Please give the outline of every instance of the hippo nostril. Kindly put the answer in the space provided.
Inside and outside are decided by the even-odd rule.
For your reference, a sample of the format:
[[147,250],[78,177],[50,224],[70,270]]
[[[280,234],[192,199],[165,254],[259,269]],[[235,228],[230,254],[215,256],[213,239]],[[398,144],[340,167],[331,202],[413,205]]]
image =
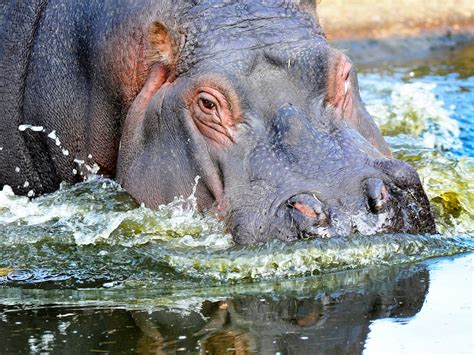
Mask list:
[[315,197],[311,195],[305,194],[301,194],[292,197],[288,200],[287,204],[290,209],[290,212],[293,218],[301,227],[304,225],[312,226],[316,225],[321,226],[327,224],[327,217],[323,210],[323,206],[321,202]]
[[318,217],[318,213],[311,207],[307,205],[300,203],[297,202],[295,203],[291,206],[300,212],[300,213],[309,218],[316,218]]
[[389,199],[389,194],[386,186],[382,180],[377,178],[370,178],[366,180],[366,192],[367,194],[369,207],[372,213],[377,214],[384,212],[386,206]]

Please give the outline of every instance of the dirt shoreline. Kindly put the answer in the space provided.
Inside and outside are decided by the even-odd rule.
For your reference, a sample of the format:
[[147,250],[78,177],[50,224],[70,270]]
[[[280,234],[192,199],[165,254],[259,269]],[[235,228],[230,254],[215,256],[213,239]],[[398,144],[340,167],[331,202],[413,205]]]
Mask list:
[[470,0],[339,0],[317,0],[317,14],[329,41],[336,47],[346,51],[351,58],[358,64],[365,64],[399,62],[405,62],[418,58],[429,57],[446,50],[450,50],[474,43],[474,1]]
[[321,23],[327,35],[329,40],[340,40],[370,38],[379,39],[394,36],[412,37],[427,33],[448,34],[454,34],[462,32],[474,32],[474,1],[469,0],[344,0],[318,0],[317,5],[317,12]]

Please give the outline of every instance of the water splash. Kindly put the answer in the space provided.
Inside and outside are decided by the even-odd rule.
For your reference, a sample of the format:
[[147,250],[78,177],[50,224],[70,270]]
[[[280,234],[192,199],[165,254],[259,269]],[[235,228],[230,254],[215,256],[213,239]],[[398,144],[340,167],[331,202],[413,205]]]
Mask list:
[[363,77],[364,90],[370,90],[372,96],[378,94],[378,98],[368,101],[367,108],[378,124],[383,134],[387,136],[407,135],[417,137],[423,146],[427,148],[435,148],[444,150],[461,148],[462,144],[459,138],[460,130],[458,122],[451,117],[452,111],[444,107],[444,103],[437,98],[435,94],[436,84],[420,82],[394,83],[390,80],[384,80],[377,75]]
[[196,208],[195,197],[177,198],[171,203],[152,210],[139,206],[113,181],[97,177],[73,186],[64,186],[58,192],[32,200],[12,195],[6,188],[0,195],[0,205],[4,207],[0,245],[1,269],[10,271],[0,277],[0,283],[12,285],[56,283],[57,287],[86,287],[127,285],[131,287],[152,286],[154,281],[174,281],[173,287],[190,283],[243,282],[298,277],[377,265],[410,262],[434,256],[448,255],[474,249],[468,237],[441,235],[380,235],[363,237],[304,240],[289,244],[277,241],[255,246],[235,246],[230,235],[226,234],[223,223],[210,216],[200,214]]
[[[456,106],[452,104],[447,106],[437,95],[439,91],[447,97],[456,93],[461,86],[465,92],[472,85],[471,80],[454,76],[447,81],[445,77],[415,77],[414,72],[401,71],[389,74],[371,73],[360,76],[362,95],[366,97],[367,107],[380,126],[396,158],[407,161],[417,169],[434,210],[439,232],[450,235],[472,235],[474,231],[474,158],[463,155],[463,145],[460,139],[461,132],[458,121],[452,118]],[[463,129],[471,130],[472,121],[467,120]],[[457,116],[464,119],[464,113],[457,112]],[[457,151],[457,155],[450,153]],[[440,87],[444,83],[445,87]]]
[[457,158],[453,156],[449,157],[435,150],[418,149],[396,140],[391,140],[394,154],[397,158],[407,161],[417,169],[433,208],[436,219],[438,229],[442,234],[453,235],[465,234],[474,235],[474,159],[469,157]]
[[409,235],[381,235],[377,236],[358,236],[351,238],[318,239],[309,241],[302,241],[289,245],[279,241],[274,241],[258,247],[244,247],[210,255],[205,253],[197,253],[182,255],[171,255],[168,262],[179,272],[198,279],[210,279],[224,281],[250,281],[266,279],[299,277],[384,264],[411,262],[434,256],[448,255],[469,250],[474,246],[469,240],[453,237],[422,235],[415,236]]
[[5,229],[7,225],[15,225],[19,226],[24,225],[37,225],[45,223],[54,219],[64,218],[74,214],[77,208],[76,206],[70,204],[61,206],[57,206],[51,205],[46,211],[43,207],[40,200],[31,200],[27,197],[23,196],[15,196],[11,188],[6,184],[0,192],[0,223]]
[[[262,280],[280,284],[284,280],[293,279],[292,290],[296,290],[301,276],[330,274],[335,271],[407,263],[435,256],[448,255],[474,250],[472,241],[474,201],[473,194],[473,159],[459,158],[445,151],[461,150],[459,126],[453,118],[453,108],[447,107],[436,95],[439,88],[416,77],[407,81],[396,75],[367,74],[360,77],[362,93],[369,108],[379,121],[396,157],[409,162],[417,168],[433,205],[440,235],[382,235],[300,241],[288,244],[276,241],[256,246],[236,246],[220,221],[197,212],[195,194],[198,177],[191,197],[178,197],[171,203],[153,210],[140,206],[113,181],[90,175],[85,182],[71,186],[64,184],[59,191],[33,200],[15,195],[6,186],[0,194],[0,284],[39,289],[52,287],[58,290],[91,288],[78,296],[78,300],[108,298],[117,301],[125,290],[134,295],[123,301],[131,306],[140,295],[151,298],[153,294],[173,294],[174,299],[159,297],[175,305],[187,297],[192,298],[197,293],[208,299],[226,287],[258,288],[260,293],[266,285]],[[77,168],[82,167],[86,161],[76,160]],[[55,134],[51,132],[49,137],[59,143]]]

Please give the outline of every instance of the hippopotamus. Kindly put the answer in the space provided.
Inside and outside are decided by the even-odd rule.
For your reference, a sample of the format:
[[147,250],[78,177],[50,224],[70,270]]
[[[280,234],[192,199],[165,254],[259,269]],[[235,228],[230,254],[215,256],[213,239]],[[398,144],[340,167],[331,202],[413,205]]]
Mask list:
[[409,165],[393,158],[387,144],[360,98],[355,66],[347,56],[329,45],[310,1],[256,0],[96,0],[80,1],[58,0],[5,1],[0,8],[0,121],[0,186],[9,185],[15,193],[32,197],[57,190],[61,182],[78,182],[91,173],[112,176],[139,203],[151,208],[168,203],[176,196],[190,196],[194,188],[198,209],[221,218],[237,243],[255,243],[273,239],[288,241],[304,238],[397,232],[415,233],[435,232],[435,225],[428,200],[416,171]]

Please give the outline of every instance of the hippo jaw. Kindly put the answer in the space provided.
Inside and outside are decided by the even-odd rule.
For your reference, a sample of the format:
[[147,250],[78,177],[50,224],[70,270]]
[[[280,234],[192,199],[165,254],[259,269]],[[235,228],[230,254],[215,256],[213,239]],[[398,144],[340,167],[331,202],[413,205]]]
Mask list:
[[428,201],[416,172],[409,165],[393,159],[387,145],[359,97],[355,70],[346,56],[328,46],[314,18],[294,5],[284,9],[247,2],[250,17],[252,5],[263,8],[254,22],[240,23],[242,33],[222,39],[225,27],[206,32],[204,19],[195,21],[184,42],[175,43],[177,36],[169,33],[165,26],[153,24],[152,43],[160,53],[161,61],[150,64],[149,74],[143,89],[132,104],[124,125],[117,169],[118,180],[134,198],[150,207],[169,202],[176,196],[191,194],[195,176],[202,176],[197,188],[198,206],[204,210],[215,209],[224,219],[236,242],[244,244],[279,239],[286,241],[309,237],[328,237],[359,232],[366,234],[385,232],[435,232],[435,227]]

